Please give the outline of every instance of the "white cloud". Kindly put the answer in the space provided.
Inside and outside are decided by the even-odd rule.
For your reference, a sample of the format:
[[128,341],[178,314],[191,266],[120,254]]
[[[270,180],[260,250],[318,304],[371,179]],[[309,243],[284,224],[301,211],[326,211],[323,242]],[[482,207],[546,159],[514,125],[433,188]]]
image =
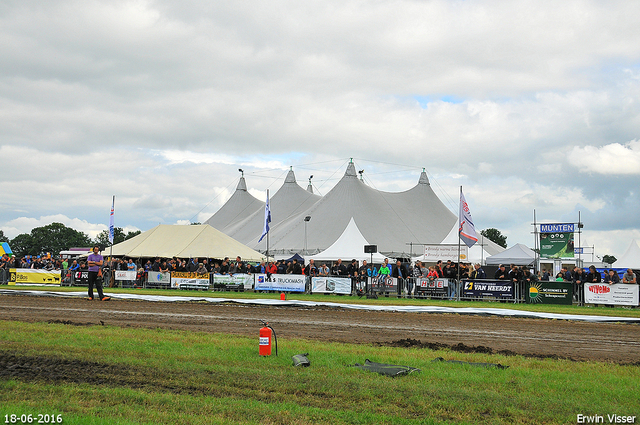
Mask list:
[[640,35],[635,4],[627,1],[520,2],[462,1],[296,2],[232,3],[191,0],[181,2],[119,0],[115,2],[60,0],[48,2],[24,1],[7,3],[0,17],[0,38],[11,41],[0,45],[0,119],[4,125],[0,140],[1,175],[0,222],[21,233],[11,222],[21,217],[38,226],[42,217],[72,217],[106,226],[111,197],[116,194],[116,223],[145,229],[157,224],[206,220],[233,194],[242,167],[251,194],[263,200],[266,188],[276,192],[291,164],[303,188],[312,173],[315,187],[325,195],[343,174],[347,159],[352,156],[370,184],[381,190],[405,190],[414,185],[422,167],[426,167],[434,188],[454,212],[459,184],[464,185],[482,223],[510,232],[509,243],[527,239],[532,208],[551,218],[588,208],[601,229],[615,216],[637,206],[638,132],[640,125]]
[[640,175],[640,141],[636,140],[632,140],[624,144],[614,143],[599,147],[593,146],[575,147],[568,153],[567,158],[569,162],[582,172],[587,172],[599,174],[618,175]]

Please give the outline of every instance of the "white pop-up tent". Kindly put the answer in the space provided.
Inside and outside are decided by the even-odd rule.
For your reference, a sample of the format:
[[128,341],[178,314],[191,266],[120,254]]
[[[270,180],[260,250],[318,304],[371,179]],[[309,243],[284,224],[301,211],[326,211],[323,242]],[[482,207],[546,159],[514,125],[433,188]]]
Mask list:
[[640,269],[640,246],[639,241],[635,239],[631,241],[631,242],[627,250],[613,265],[617,268],[625,268]]
[[[306,257],[308,259],[313,259],[316,261],[327,261],[341,259],[348,261],[352,259],[361,260],[366,260],[371,261],[372,255],[364,252],[364,245],[370,245],[360,231],[353,217],[351,219],[339,238],[330,246],[325,250],[312,256]],[[377,252],[373,254],[373,263],[382,263],[385,257],[381,254]]]
[[[158,257],[169,258],[173,257],[186,258],[234,258],[238,256],[247,261],[259,261],[263,259],[264,255],[244,245],[207,224],[201,225],[159,225],[119,244],[113,245],[112,256],[124,256],[136,258],[149,258]],[[107,255],[111,252],[108,247],[102,254]]]
[[491,256],[486,259],[486,264],[488,265],[511,264],[528,266],[534,264],[536,260],[536,256],[533,250],[522,244],[517,244],[499,253]]

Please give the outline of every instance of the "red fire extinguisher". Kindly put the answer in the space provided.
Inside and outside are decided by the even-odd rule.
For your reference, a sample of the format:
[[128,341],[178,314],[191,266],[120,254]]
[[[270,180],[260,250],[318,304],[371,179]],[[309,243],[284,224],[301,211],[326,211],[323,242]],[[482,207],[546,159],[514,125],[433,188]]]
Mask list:
[[261,320],[264,326],[260,329],[259,334],[259,356],[270,356],[272,350],[271,339],[272,334],[274,339],[275,345],[275,352],[277,357],[277,339],[275,331],[268,323],[263,320]]

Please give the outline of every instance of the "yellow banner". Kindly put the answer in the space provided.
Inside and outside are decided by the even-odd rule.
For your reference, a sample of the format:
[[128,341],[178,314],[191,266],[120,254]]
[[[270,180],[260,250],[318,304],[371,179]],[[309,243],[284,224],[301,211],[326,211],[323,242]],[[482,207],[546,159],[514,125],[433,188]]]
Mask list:
[[51,284],[61,284],[61,271],[51,271],[32,269],[10,269],[10,278],[9,285],[14,285],[17,283]]
[[210,274],[206,273],[184,272],[183,272],[171,272],[171,277],[174,278],[197,279],[208,279]]

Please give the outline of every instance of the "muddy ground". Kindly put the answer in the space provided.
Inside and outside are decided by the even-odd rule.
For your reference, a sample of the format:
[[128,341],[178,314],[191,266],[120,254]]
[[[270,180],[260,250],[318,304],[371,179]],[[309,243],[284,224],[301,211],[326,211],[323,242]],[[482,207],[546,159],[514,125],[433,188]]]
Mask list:
[[261,319],[267,320],[275,328],[281,347],[289,337],[362,344],[419,347],[427,349],[448,348],[458,351],[513,354],[536,357],[566,358],[578,361],[594,360],[624,364],[640,364],[640,324],[576,322],[572,321],[471,315],[361,311],[326,307],[283,307],[195,302],[159,302],[112,300],[107,302],[91,301],[75,297],[56,297],[13,295],[0,295],[0,320],[65,323],[71,325],[105,325],[125,327],[161,328],[211,332],[220,332],[257,337]]

